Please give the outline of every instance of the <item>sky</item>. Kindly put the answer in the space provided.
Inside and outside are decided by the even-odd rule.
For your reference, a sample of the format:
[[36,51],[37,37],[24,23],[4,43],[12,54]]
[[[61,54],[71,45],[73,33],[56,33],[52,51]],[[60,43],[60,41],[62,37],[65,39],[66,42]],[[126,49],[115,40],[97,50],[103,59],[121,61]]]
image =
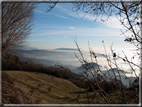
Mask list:
[[[104,49],[103,46],[102,41],[104,41],[106,48],[110,49],[110,47],[113,42],[113,47],[119,49],[131,47],[129,43],[124,42],[125,37],[122,35],[120,35],[121,33],[120,29],[124,30],[123,26],[121,26],[119,22],[115,16],[111,16],[109,21],[102,22],[102,21],[98,19],[98,20],[94,22],[94,17],[88,14],[83,18],[84,14],[83,12],[77,13],[72,11],[72,7],[73,7],[72,3],[59,3],[48,13],[46,13],[48,7],[46,3],[41,3],[37,5],[37,6],[34,10],[34,17],[33,28],[31,33],[26,41],[28,45],[29,46],[34,47],[40,49],[46,49],[67,48],[76,48],[76,45],[73,39],[77,38],[77,42],[81,49],[86,50],[88,50],[88,40],[90,45],[93,49],[99,50],[100,49]],[[106,17],[105,15],[104,18]]]
[[[46,13],[47,9],[47,3],[41,3],[37,5],[37,6],[34,10],[34,19],[33,24],[32,31],[27,40],[26,41],[28,45],[28,46],[33,47],[39,49],[51,49],[53,50],[59,48],[65,49],[69,48],[73,48],[73,49],[77,48],[76,43],[75,45],[74,39],[77,39],[77,42],[81,50],[85,51],[86,52],[89,50],[88,47],[88,40],[91,47],[95,53],[104,54],[106,54],[104,50],[103,44],[102,41],[104,41],[107,52],[107,56],[109,52],[112,56],[110,48],[113,42],[113,46],[114,52],[119,53],[120,57],[124,57],[124,55],[121,51],[123,50],[129,59],[133,55],[133,51],[129,51],[135,48],[130,44],[124,41],[125,37],[124,35],[120,35],[121,33],[120,29],[125,30],[123,26],[120,25],[120,23],[116,17],[112,15],[108,21],[102,22],[100,18],[96,21],[94,22],[95,18],[92,16],[88,14],[83,18],[81,17],[83,17],[85,13],[81,12],[77,13],[72,11],[72,7],[73,7],[72,3],[57,3],[57,4],[50,12]],[[98,62],[102,64],[108,62],[104,61],[104,57],[100,57],[99,59],[98,57]],[[124,68],[128,69],[128,66],[123,62]],[[85,54],[88,59],[90,54],[87,53],[82,53]],[[138,63],[137,59],[132,60],[136,63]],[[56,58],[53,54],[53,58],[54,56],[56,60],[61,58],[59,57]],[[126,24],[127,26],[127,22],[123,22]],[[65,59],[62,56],[61,59]],[[105,20],[106,16],[104,16]]]

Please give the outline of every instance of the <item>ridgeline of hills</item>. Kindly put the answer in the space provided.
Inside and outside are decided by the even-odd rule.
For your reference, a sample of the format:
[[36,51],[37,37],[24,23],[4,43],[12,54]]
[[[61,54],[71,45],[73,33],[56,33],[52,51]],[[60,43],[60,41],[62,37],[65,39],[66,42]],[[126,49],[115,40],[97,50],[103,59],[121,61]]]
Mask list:
[[77,51],[77,49],[73,48],[57,48],[53,50],[68,50]]

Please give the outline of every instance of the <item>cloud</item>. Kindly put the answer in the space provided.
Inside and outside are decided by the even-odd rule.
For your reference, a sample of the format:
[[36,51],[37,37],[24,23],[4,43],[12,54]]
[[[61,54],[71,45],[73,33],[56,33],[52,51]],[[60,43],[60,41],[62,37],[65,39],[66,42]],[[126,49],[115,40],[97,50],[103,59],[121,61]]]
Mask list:
[[73,19],[60,15],[56,14],[52,14],[54,15],[61,18],[67,19],[71,19],[71,20]]
[[[61,5],[58,4],[56,7],[62,12],[66,14],[75,18],[82,19],[82,20],[86,19],[91,21],[94,22],[95,18],[93,15],[89,14],[87,14],[85,15],[85,13],[80,11],[78,15],[77,13],[67,9],[66,8],[61,6]],[[105,20],[105,22],[102,22],[100,17],[98,17],[97,22],[99,22],[111,28],[120,29],[124,29],[126,28],[122,25],[121,24],[117,18],[116,16],[111,16],[109,20],[107,20],[109,21]],[[125,19],[124,24],[127,25],[128,25],[128,23]],[[107,16],[104,15],[103,18],[104,19],[107,19]],[[84,14],[85,16],[84,18]]]
[[[57,8],[61,9],[64,13],[75,18],[82,19],[82,20],[86,19],[92,21],[93,23],[95,19],[93,15],[89,14],[84,15],[86,14],[83,12],[81,12],[78,14],[74,12],[68,10],[64,8],[59,5],[58,4]],[[115,17],[117,16],[111,16],[109,20],[107,20],[109,21],[105,20],[105,22],[102,22],[100,17],[99,16],[97,21],[104,24],[105,25],[112,28],[120,29],[124,29],[123,25],[121,25],[121,24],[117,18]],[[103,19],[108,19],[107,18],[107,16],[103,16]],[[127,21],[125,19],[124,24],[127,25]],[[85,17],[82,16],[86,15],[85,16]]]
[[[109,20],[105,20],[105,22],[101,21],[101,17],[100,19],[99,16],[96,22],[102,23],[103,24],[109,27],[119,29],[124,29],[123,25],[121,25],[120,21],[115,17],[117,16],[111,16]],[[69,15],[73,17],[79,18],[82,19],[86,19],[91,21],[94,22],[95,18],[94,19],[93,15],[87,14],[85,16],[85,13],[79,13],[79,15],[77,15],[73,13],[66,13]],[[107,16],[103,16],[103,19],[107,19]],[[127,25],[127,21],[125,19],[124,24]]]
[[101,57],[106,57],[106,54],[96,53],[96,56]]
[[63,38],[70,38],[67,36],[63,36]]
[[68,34],[72,32],[64,30],[63,30],[48,30],[47,32],[43,33],[36,34],[39,36],[55,36],[53,35],[58,36],[62,35],[63,36],[67,34],[70,35]]
[[[124,29],[123,25],[121,25],[120,21],[114,16],[110,17],[110,19],[108,21],[102,22],[109,27],[121,29]],[[124,24],[126,25],[127,23],[125,20]]]
[[69,29],[75,29],[75,28],[70,26]]
[[42,42],[47,40],[43,39],[36,39],[32,38],[34,39],[29,39],[24,41],[30,41],[28,42],[34,41],[41,42],[42,40]]
[[76,13],[70,10],[66,9],[66,8],[61,6],[58,4],[57,3],[56,7],[58,10],[66,14],[75,18],[77,18],[81,19],[81,16],[76,14]]
[[14,45],[16,46],[11,46],[11,48],[13,48],[17,50],[32,50],[37,49],[37,48],[29,46],[20,46]]
[[[52,15],[62,18],[66,19],[70,19],[73,20],[70,18],[66,17],[62,15],[56,14],[51,13],[50,15]],[[34,11],[40,13],[41,14],[48,15],[46,12],[35,9]],[[60,6],[60,8],[61,8],[61,7]]]
[[46,12],[35,9],[34,10],[34,11],[42,14],[46,14],[47,16],[47,13]]
[[[116,36],[118,37],[120,33],[120,31],[118,31],[119,29],[118,30],[116,29],[117,30],[113,29],[113,30],[108,28],[104,28],[100,27],[102,28],[98,27],[96,28],[80,27],[76,27],[68,26],[70,27],[64,26],[57,26],[56,24],[56,28],[52,25],[50,29],[46,28],[48,29],[40,29],[40,32],[37,32],[32,35],[37,36],[94,36],[99,37],[110,36],[108,37],[112,36],[115,37],[113,36],[117,37]],[[69,30],[72,29],[74,30]]]
[[[39,23],[41,24],[37,24],[35,25],[36,31],[38,29],[42,30],[47,29],[64,29],[66,27],[61,25],[60,26],[58,25],[49,24],[43,23]],[[35,30],[35,29],[34,28],[34,30]]]
[[57,3],[56,8],[58,8],[61,12],[61,10],[67,12],[68,10],[64,8],[58,4]]
[[[123,25],[121,25],[120,21],[115,17],[117,16],[111,16],[109,20],[105,20],[105,22],[101,21],[101,17],[100,19],[99,16],[96,22],[98,22],[103,24],[109,27],[119,29],[124,29]],[[85,16],[85,13],[79,13],[79,15],[77,15],[73,13],[66,13],[69,15],[77,18],[90,20],[90,21],[94,22],[95,18],[94,19],[93,15],[87,14]],[[107,19],[107,16],[103,16],[103,19]],[[124,24],[127,25],[127,21],[125,19]]]
[[[126,73],[130,74],[131,72],[126,71],[116,68],[111,68],[113,69],[109,69],[108,72],[112,73],[114,70],[114,73],[119,74],[120,73],[124,74],[122,73]],[[103,71],[106,72],[108,71]],[[119,73],[118,72],[119,69]]]

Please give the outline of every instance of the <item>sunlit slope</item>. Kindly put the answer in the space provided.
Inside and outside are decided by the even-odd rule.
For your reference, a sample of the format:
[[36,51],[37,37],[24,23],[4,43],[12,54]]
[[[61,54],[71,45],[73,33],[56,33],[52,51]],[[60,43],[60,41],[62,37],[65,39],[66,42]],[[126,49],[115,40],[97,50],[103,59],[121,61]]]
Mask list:
[[[52,104],[59,104],[63,103],[63,104],[67,103],[69,104],[74,103],[78,103],[76,99],[75,101],[75,98],[78,94],[79,93],[82,98],[85,97],[83,93],[84,90],[82,88],[80,93],[80,88],[75,85],[72,83],[64,79],[59,78],[46,74],[33,72],[17,71],[3,71],[11,77],[13,82],[14,82],[15,86],[23,90],[30,97],[31,103]],[[73,92],[74,94],[74,95],[72,94]]]

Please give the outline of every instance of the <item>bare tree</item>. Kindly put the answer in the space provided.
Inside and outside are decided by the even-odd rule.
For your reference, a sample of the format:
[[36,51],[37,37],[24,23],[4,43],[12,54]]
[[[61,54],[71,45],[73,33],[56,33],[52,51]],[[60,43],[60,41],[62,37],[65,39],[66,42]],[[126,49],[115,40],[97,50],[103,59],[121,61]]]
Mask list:
[[8,2],[2,2],[2,49],[3,51],[7,50],[10,46],[17,45],[23,45],[25,41],[24,41],[27,37],[27,35],[29,35],[31,31],[33,18],[34,13],[33,12],[34,7],[35,9],[35,4],[31,3],[22,3],[10,2],[12,3]]

